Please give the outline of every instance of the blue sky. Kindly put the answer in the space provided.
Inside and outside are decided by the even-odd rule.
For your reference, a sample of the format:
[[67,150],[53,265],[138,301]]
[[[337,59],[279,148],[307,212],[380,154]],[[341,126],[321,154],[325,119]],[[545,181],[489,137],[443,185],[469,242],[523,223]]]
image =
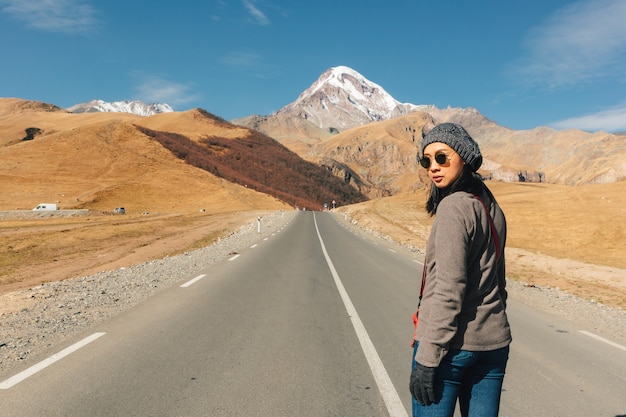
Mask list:
[[304,1],[284,0],[182,0],[178,2],[146,0],[0,0],[0,97],[14,97],[42,101],[65,107],[95,99],[108,101],[131,100],[168,103],[179,111],[200,107],[227,120],[254,114],[267,115],[292,102],[329,67],[346,65],[382,87],[400,102],[458,107],[473,107],[500,125],[519,130],[543,126],[626,132],[626,0],[431,1],[419,0],[333,0]]

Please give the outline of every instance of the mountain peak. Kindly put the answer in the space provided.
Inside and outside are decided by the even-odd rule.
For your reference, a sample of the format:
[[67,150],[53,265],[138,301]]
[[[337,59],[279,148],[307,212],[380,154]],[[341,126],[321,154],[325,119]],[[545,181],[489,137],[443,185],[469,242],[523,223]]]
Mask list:
[[174,112],[173,108],[167,104],[163,103],[155,103],[145,104],[144,102],[137,100],[132,101],[127,100],[112,102],[106,102],[102,100],[93,100],[91,101],[74,105],[66,109],[68,111],[72,113],[114,112],[118,112],[129,113],[141,116],[149,116],[160,113]]
[[404,114],[414,110],[416,106],[408,104],[402,104],[396,100],[379,85],[367,79],[355,70],[345,66],[336,66],[328,69],[306,90],[292,103],[280,109],[277,113],[291,113],[309,121],[321,128],[329,128],[344,129],[375,121],[384,120]]

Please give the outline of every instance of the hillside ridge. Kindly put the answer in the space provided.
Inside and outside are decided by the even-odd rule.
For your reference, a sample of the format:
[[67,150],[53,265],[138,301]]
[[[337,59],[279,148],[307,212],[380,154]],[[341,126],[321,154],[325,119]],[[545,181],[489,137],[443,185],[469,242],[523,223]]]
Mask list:
[[[0,207],[4,209],[29,209],[42,202],[56,202],[63,208],[85,208],[110,211],[116,206],[125,206],[127,210],[140,212],[188,210],[197,210],[216,205],[211,196],[239,201],[241,209],[269,208],[301,206],[320,209],[325,202],[334,199],[345,204],[365,200],[354,188],[328,173],[327,169],[308,163],[272,139],[245,128],[233,125],[201,109],[160,114],[144,117],[123,113],[93,113],[73,114],[60,110],[48,111],[49,106],[35,106],[31,102],[0,99],[0,136],[5,142],[0,151],[3,164],[0,170],[3,191],[0,195]],[[40,133],[32,140],[22,141],[26,129],[37,127]],[[219,162],[219,157],[230,153],[233,148],[240,159]],[[210,166],[196,166],[200,153]],[[156,136],[169,139],[169,147],[155,140]],[[186,154],[180,154],[182,142],[187,144]],[[263,179],[255,181],[253,175],[266,175]],[[251,201],[257,201],[261,206],[255,208]],[[216,142],[222,149],[215,153]],[[262,195],[251,197],[262,189]],[[222,202],[226,209],[231,204]],[[293,184],[286,190],[285,184]],[[295,178],[298,186],[293,186]]]

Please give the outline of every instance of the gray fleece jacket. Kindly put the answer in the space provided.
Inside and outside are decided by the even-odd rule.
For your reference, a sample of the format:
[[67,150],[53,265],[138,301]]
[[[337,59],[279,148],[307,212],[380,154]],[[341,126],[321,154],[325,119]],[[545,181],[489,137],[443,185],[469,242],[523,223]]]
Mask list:
[[501,255],[497,261],[495,242],[486,211],[480,201],[471,194],[464,192],[456,192],[442,199],[437,208],[436,215],[427,244],[425,257],[426,279],[423,298],[421,303],[416,338],[419,344],[415,360],[425,366],[436,367],[449,350],[453,348],[474,351],[489,351],[507,346],[512,341],[510,329],[505,310],[506,304],[504,248],[506,239],[506,221],[500,206],[485,193],[481,197],[489,210],[497,231]]

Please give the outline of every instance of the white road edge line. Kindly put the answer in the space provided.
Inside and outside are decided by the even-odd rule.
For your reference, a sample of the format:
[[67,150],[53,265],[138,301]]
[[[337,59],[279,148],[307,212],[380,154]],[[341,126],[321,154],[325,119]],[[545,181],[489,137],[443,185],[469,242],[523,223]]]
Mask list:
[[60,360],[81,348],[94,341],[105,334],[104,332],[99,332],[87,337],[63,350],[38,363],[27,369],[0,383],[0,389],[8,389],[19,383],[56,362]]
[[236,255],[235,255],[232,257],[228,259],[228,261],[232,261],[236,259],[241,255],[238,254]]
[[388,410],[390,417],[409,417],[392,382],[353,304],[335,269],[326,249],[317,225],[316,218],[314,212],[314,222],[323,253],[327,262],[334,280],[360,343],[378,387]]
[[581,330],[578,331],[583,334],[588,336],[605,343],[622,350],[626,351],[626,346],[621,345],[617,343],[611,341],[602,337],[587,331]]
[[206,277],[206,274],[201,274],[196,277],[192,279],[181,285],[179,286],[182,288],[186,288],[205,277]]

